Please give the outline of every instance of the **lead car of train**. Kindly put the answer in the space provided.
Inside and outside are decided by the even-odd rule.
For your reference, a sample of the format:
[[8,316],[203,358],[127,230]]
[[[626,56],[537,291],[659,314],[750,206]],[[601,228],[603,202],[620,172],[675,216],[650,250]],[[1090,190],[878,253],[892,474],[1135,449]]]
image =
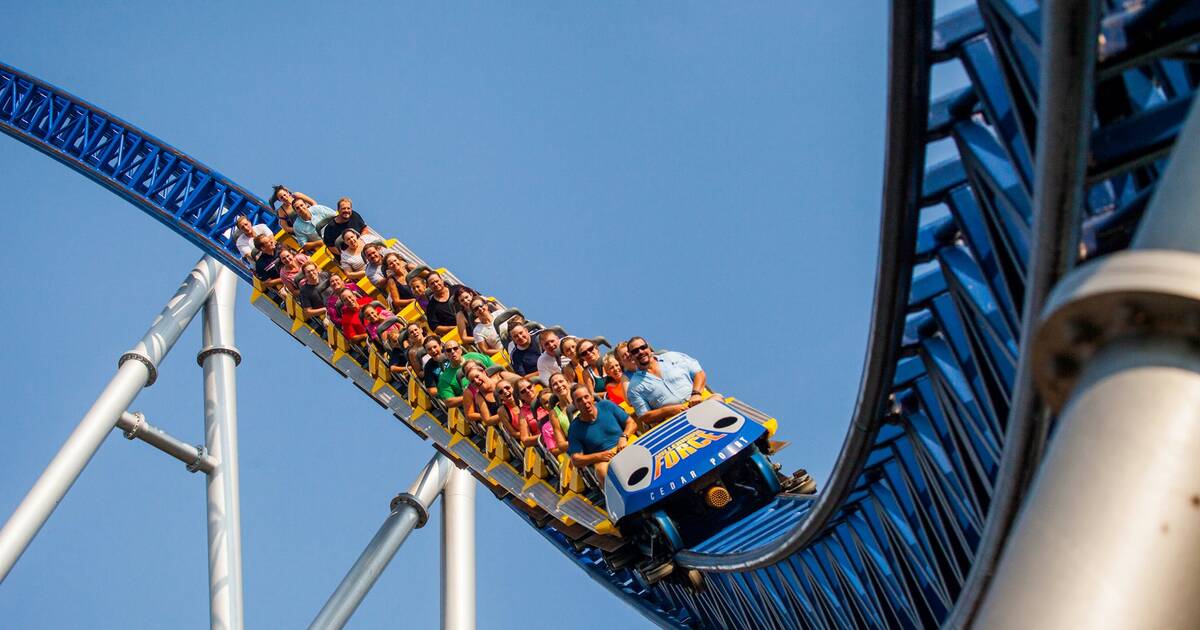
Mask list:
[[772,501],[781,491],[780,477],[766,455],[775,424],[766,425],[745,415],[719,399],[710,398],[648,431],[612,458],[604,485],[604,496],[609,517],[637,552],[610,562],[625,565],[632,562],[648,584],[672,575],[674,554],[704,540],[727,525]]

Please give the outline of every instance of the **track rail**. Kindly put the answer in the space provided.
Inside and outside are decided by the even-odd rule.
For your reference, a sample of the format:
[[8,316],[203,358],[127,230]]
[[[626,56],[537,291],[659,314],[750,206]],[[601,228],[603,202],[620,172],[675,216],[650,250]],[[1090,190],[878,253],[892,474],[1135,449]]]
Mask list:
[[[1200,40],[1200,2],[1148,2],[1106,12],[1101,19],[1094,82],[1086,181],[1080,217],[1050,234],[1035,217],[1033,197],[1045,172],[1034,164],[1040,135],[1038,76],[1043,33],[1040,10],[1002,0],[986,0],[934,22],[931,1],[896,2],[891,16],[887,145],[875,303],[860,391],[848,435],[827,489],[815,502],[780,499],[676,559],[705,573],[705,589],[697,591],[666,580],[649,587],[628,570],[611,571],[597,550],[537,523],[512,495],[504,500],[553,544],[617,596],[663,627],[922,627],[966,620],[1007,529],[995,524],[1014,513],[1049,429],[1047,423],[1031,429],[1017,378],[1028,280],[1075,256],[1061,244],[1079,241],[1081,257],[1097,257],[1126,246],[1159,175],[1197,84],[1195,43]],[[0,129],[118,194],[248,279],[251,274],[231,250],[230,229],[237,213],[274,226],[275,216],[262,201],[213,169],[133,126],[43,81],[0,63]],[[970,84],[930,99],[929,76],[940,63],[961,65]],[[935,143],[953,145],[954,157],[927,168],[925,155]],[[332,353],[324,359],[379,401],[366,376],[351,374]],[[413,427],[420,421],[404,403],[379,402]]]

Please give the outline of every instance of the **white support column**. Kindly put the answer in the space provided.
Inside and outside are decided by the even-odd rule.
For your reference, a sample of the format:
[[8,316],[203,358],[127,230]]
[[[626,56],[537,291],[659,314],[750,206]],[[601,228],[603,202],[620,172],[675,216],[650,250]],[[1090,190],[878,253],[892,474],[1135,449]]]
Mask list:
[[244,627],[238,455],[235,369],[241,358],[235,346],[234,327],[234,307],[236,299],[237,279],[233,272],[222,267],[217,276],[214,289],[204,308],[203,347],[196,359],[203,369],[205,438],[207,451],[218,463],[207,478],[208,549],[209,561],[210,627],[214,630],[240,630]]
[[1068,274],[1050,296],[1033,345],[1033,364],[1041,395],[1052,409],[1062,409],[1058,426],[997,569],[976,623],[979,628],[1200,628],[1200,407],[1200,218],[1196,200],[1200,187],[1200,101],[1194,101],[1165,173],[1139,227],[1131,249],[1100,258]]
[[438,452],[427,464],[407,492],[399,495],[392,501],[390,514],[311,624],[309,630],[336,630],[342,628],[356,610],[412,530],[424,526],[428,515],[428,510],[453,473],[460,472],[446,456]]
[[442,553],[442,630],[475,630],[476,624],[475,510],[476,481],[468,471],[454,468],[443,492]]
[[215,259],[205,256],[195,266],[139,343],[120,359],[118,371],[82,419],[0,531],[0,583],[4,579],[99,448],[141,389],[153,384],[157,377],[157,367],[209,296],[220,265]]

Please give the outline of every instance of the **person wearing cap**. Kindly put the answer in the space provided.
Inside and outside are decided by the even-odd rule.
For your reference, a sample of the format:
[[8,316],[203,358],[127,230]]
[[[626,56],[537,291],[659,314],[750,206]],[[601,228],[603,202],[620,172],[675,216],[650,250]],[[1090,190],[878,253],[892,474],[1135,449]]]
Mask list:
[[627,401],[634,410],[638,420],[648,426],[653,426],[675,415],[700,402],[706,383],[706,375],[698,361],[684,353],[666,352],[656,356],[644,338],[636,336],[628,340],[628,350],[638,369],[629,378],[626,387]]
[[461,405],[464,383],[461,377],[461,369],[467,361],[475,361],[485,368],[493,366],[493,362],[488,356],[475,352],[466,352],[462,345],[456,341],[447,341],[443,346],[443,350],[448,362],[442,371],[438,381],[438,397],[442,399],[448,407]]
[[353,210],[351,198],[343,197],[337,202],[337,214],[327,222],[322,230],[322,240],[326,247],[330,249],[330,253],[335,256],[340,256],[338,241],[346,229],[354,229],[360,234],[370,233],[374,232],[357,212]]
[[293,211],[292,220],[293,237],[304,252],[314,252],[323,245],[320,234],[321,228],[337,214],[335,210],[323,205],[312,203],[309,198],[296,193],[291,205]]

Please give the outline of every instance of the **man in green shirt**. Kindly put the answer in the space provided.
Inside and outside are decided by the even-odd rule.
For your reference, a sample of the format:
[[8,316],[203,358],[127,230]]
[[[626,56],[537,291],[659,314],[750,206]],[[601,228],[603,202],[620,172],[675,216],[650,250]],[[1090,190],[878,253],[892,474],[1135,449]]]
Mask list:
[[464,348],[456,341],[449,341],[443,347],[443,351],[448,361],[439,378],[438,385],[438,394],[447,407],[461,406],[463,391],[465,384],[460,377],[462,366],[468,361],[474,361],[486,368],[492,366],[493,362],[488,356],[475,352],[464,352]]

